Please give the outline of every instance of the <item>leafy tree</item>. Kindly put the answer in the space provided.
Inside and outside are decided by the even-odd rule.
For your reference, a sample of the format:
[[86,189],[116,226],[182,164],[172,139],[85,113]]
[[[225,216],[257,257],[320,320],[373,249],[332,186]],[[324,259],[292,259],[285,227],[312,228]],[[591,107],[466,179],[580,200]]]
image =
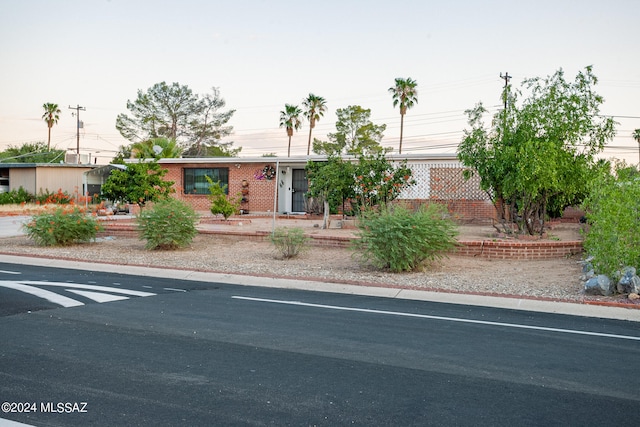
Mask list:
[[614,278],[619,278],[621,268],[628,266],[640,268],[640,174],[636,168],[617,164],[616,174],[606,173],[598,174],[583,205],[590,227],[584,241],[584,246],[586,253],[593,257],[593,266],[598,273]]
[[10,146],[5,150],[0,153],[0,161],[3,161],[17,163],[47,163],[58,162],[64,159],[65,150],[52,150],[48,149],[44,142],[34,142],[32,143],[26,143],[20,146]]
[[328,155],[339,154],[359,155],[361,154],[383,152],[380,142],[387,125],[374,125],[370,120],[371,109],[364,109],[360,106],[350,106],[343,109],[338,109],[336,112],[338,119],[336,123],[336,133],[332,133],[328,134],[329,142],[320,141],[316,139],[313,144],[313,151],[318,154],[324,154]]
[[412,177],[412,171],[407,165],[407,160],[402,160],[399,164],[395,164],[387,159],[384,153],[379,152],[373,154],[360,156],[355,171],[354,186],[355,198],[354,202],[361,212],[376,206],[384,206],[396,199],[405,188],[415,184],[415,180]]
[[404,116],[407,110],[411,108],[418,102],[417,95],[417,82],[409,78],[396,78],[394,87],[388,88],[393,97],[393,106],[395,107],[399,105],[401,118],[399,149],[399,154],[401,154],[402,150]]
[[146,202],[163,200],[169,197],[170,193],[174,192],[173,187],[174,181],[165,181],[163,178],[169,170],[161,168],[157,162],[153,161],[127,164],[125,170],[113,170],[101,189],[103,198],[116,202],[131,203],[136,203],[143,207]]
[[328,216],[331,211],[336,211],[338,206],[344,206],[346,201],[351,198],[355,197],[354,185],[355,165],[349,161],[345,161],[338,155],[333,154],[328,157],[326,161],[322,162],[308,161],[306,168],[307,177],[309,184],[306,196],[310,198],[317,198],[322,201],[324,208],[324,218],[322,228],[327,228]]
[[42,117],[47,124],[48,128],[48,133],[47,150],[50,150],[51,132],[51,128],[58,122],[61,111],[56,103],[45,103],[43,105],[44,113]]
[[310,125],[308,142],[307,155],[311,154],[310,153],[312,132],[315,126],[316,122],[320,120],[326,110],[326,102],[324,98],[310,93],[307,98],[303,101],[303,105],[305,109],[304,112],[305,117],[309,120]]
[[160,138],[154,138],[144,141],[135,143],[131,145],[131,150],[134,154],[135,158],[148,159],[173,158],[178,158],[182,155],[182,150],[174,139]]
[[218,111],[225,107],[225,101],[221,98],[217,88],[213,88],[213,93],[202,96],[195,94],[188,86],[175,83],[168,85],[163,81],[154,85],[145,92],[139,90],[137,99],[133,101],[127,101],[127,108],[132,115],[119,114],[116,120],[116,127],[122,136],[133,143],[161,137],[178,141],[179,145],[185,149],[193,147],[196,152],[200,152],[201,147],[219,146],[221,137],[229,135],[232,131],[232,127],[226,125],[236,110],[231,110],[224,112]]
[[322,226],[326,228],[326,222],[329,212],[336,211],[341,204],[343,209],[347,201],[360,212],[375,206],[385,205],[398,197],[403,189],[416,183],[412,178],[412,173],[405,160],[397,164],[389,161],[381,152],[373,154],[359,156],[356,163],[343,159],[338,155],[332,153],[325,162],[308,161],[306,168],[309,184],[307,197],[319,197],[324,203],[325,222]]
[[290,157],[291,138],[292,138],[294,130],[300,129],[302,122],[300,117],[302,113],[302,111],[297,105],[285,104],[285,109],[282,111],[280,111],[280,127],[285,127],[287,132],[288,140],[288,148],[287,157]]
[[506,101],[507,108],[495,115],[490,130],[485,128],[482,117],[486,111],[481,103],[467,112],[471,129],[465,131],[465,135],[458,149],[458,156],[462,163],[473,171],[481,177],[480,185],[491,196],[505,230],[510,230],[509,223],[515,221],[519,230],[529,234],[542,233],[550,204],[556,211],[573,204],[579,204],[586,194],[588,179],[596,165],[595,156],[615,134],[613,119],[599,116],[599,108],[604,99],[592,89],[598,82],[590,66],[583,71],[579,72],[574,82],[566,82],[562,69],[544,79],[538,78],[524,80],[523,85],[530,93],[519,108],[516,104],[521,91],[512,91],[510,84],[504,90],[503,97]]

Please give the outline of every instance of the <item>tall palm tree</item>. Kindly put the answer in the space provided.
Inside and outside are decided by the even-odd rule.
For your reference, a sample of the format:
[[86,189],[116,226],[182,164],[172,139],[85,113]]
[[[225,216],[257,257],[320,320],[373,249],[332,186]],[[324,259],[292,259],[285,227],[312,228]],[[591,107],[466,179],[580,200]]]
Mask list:
[[291,139],[294,131],[300,129],[302,122],[300,116],[302,113],[302,111],[297,105],[285,104],[285,110],[280,112],[280,127],[285,127],[289,139],[288,148],[288,152],[287,157],[291,157],[290,156]]
[[401,122],[399,149],[399,154],[401,154],[402,147],[403,131],[404,116],[407,110],[413,107],[418,102],[417,97],[417,82],[409,78],[404,79],[402,78],[396,78],[394,87],[389,88],[389,92],[393,95],[393,107],[400,106]]
[[633,133],[632,132],[632,137],[638,142],[639,146],[639,166],[640,164],[640,129],[635,129]]
[[51,128],[58,122],[61,111],[56,103],[44,103],[43,107],[45,111],[42,117],[47,124],[48,128],[48,140],[47,145],[48,151],[50,150]]
[[316,121],[320,120],[326,110],[326,102],[324,98],[310,93],[308,97],[302,101],[305,108],[304,115],[309,121],[310,125],[307,154],[308,156],[310,153],[311,140],[312,134],[312,130],[314,129]]

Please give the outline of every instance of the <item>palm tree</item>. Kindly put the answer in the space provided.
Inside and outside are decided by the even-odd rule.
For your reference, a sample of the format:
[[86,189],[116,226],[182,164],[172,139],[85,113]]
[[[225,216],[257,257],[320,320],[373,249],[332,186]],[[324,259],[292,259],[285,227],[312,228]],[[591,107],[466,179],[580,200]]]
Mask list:
[[136,158],[150,159],[171,158],[179,158],[182,154],[182,150],[175,139],[167,138],[154,138],[144,141],[135,143],[131,145],[132,155]]
[[635,129],[633,133],[632,132],[632,137],[638,142],[639,146],[639,166],[640,164],[640,129]]
[[50,150],[51,128],[57,123],[59,119],[59,115],[61,111],[56,103],[44,103],[43,107],[45,111],[42,117],[48,125],[48,144],[47,142],[48,151]]
[[303,100],[303,106],[305,107],[304,116],[309,120],[310,126],[308,142],[307,157],[310,153],[311,140],[312,134],[312,130],[314,129],[316,121],[320,120],[326,110],[326,102],[324,98],[310,93],[308,97]]
[[301,128],[302,122],[300,118],[302,111],[297,105],[285,104],[285,110],[280,112],[280,127],[285,127],[286,129],[289,140],[288,147],[288,153],[287,157],[291,157],[290,156],[291,139],[293,134],[294,129],[297,130]]
[[396,78],[394,87],[389,88],[389,92],[393,95],[393,107],[400,106],[401,122],[399,149],[399,154],[401,154],[402,147],[404,115],[406,114],[407,109],[412,108],[414,104],[417,104],[417,82],[409,78],[404,79],[402,78]]

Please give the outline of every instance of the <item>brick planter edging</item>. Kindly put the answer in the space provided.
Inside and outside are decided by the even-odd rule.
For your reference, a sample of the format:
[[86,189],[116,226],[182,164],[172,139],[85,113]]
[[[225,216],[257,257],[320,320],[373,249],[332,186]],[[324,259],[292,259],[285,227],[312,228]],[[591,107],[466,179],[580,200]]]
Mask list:
[[[582,241],[517,241],[495,240],[484,240],[480,241],[458,241],[459,246],[450,253],[461,256],[480,257],[485,259],[524,260],[563,258],[581,253],[583,249]],[[207,230],[199,230],[199,234],[226,236],[232,238],[259,241],[266,241],[270,233],[266,231]],[[98,234],[98,237],[113,236],[132,238],[138,238],[138,232],[134,223],[123,223],[105,222],[104,231]],[[311,245],[315,247],[332,247],[347,248],[355,238],[342,236],[323,236],[312,234],[307,236],[310,240]]]
[[494,240],[483,240],[481,241],[460,241],[459,246],[455,252],[457,255],[479,257],[490,259],[516,259],[521,260],[544,259],[562,258],[582,253],[583,249],[583,245],[582,241],[519,241]]

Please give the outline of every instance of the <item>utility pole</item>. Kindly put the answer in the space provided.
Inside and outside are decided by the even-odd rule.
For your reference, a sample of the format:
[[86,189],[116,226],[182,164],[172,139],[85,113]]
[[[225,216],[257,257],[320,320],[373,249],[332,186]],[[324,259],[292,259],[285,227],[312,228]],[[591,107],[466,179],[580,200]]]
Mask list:
[[[78,105],[74,107],[69,106],[69,109],[77,110],[75,114],[77,118],[77,138],[76,159],[76,164],[80,164],[80,138],[79,131],[80,127],[79,112],[81,110],[86,112],[86,108]],[[73,112],[72,115],[74,114]]]
[[507,106],[507,92],[506,92],[508,85],[509,80],[513,77],[511,75],[510,77],[507,71],[504,76],[501,71],[500,76],[500,78],[505,80],[504,91],[503,95],[504,101],[504,108],[506,112]]

